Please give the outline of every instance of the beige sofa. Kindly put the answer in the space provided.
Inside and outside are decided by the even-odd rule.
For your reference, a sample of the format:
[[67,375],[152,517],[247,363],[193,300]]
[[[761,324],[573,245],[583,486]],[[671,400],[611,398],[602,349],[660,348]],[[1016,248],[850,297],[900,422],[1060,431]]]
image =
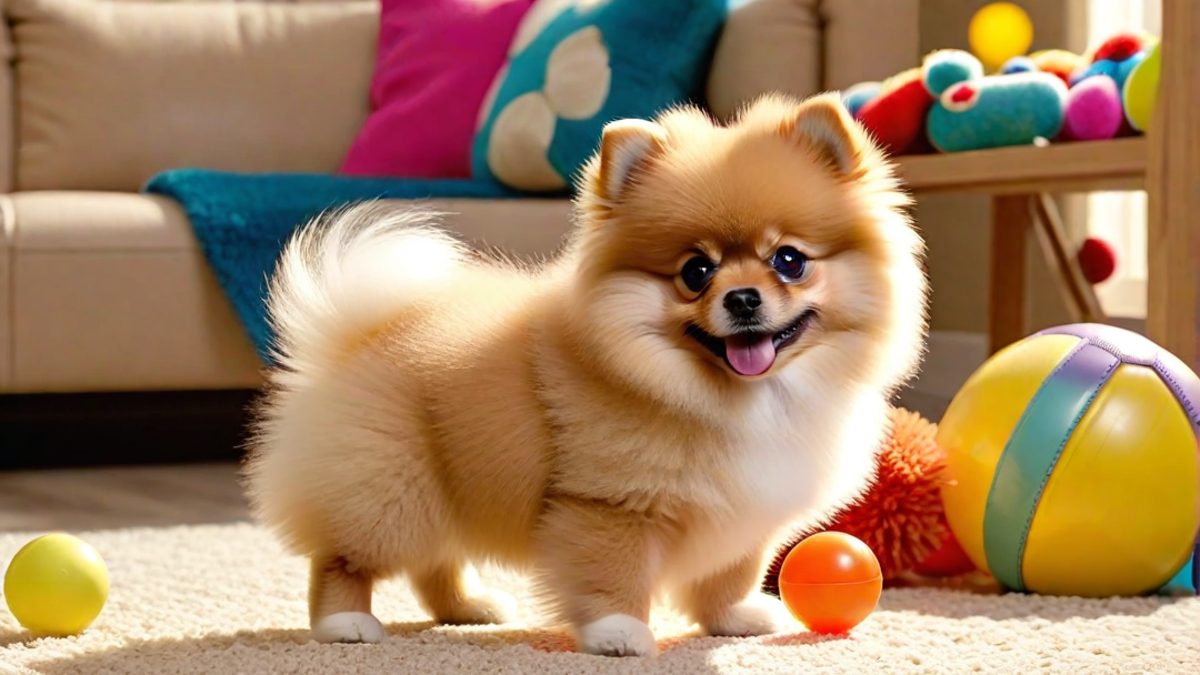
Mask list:
[[[366,114],[377,27],[377,7],[372,0],[317,2],[159,2],[100,0],[3,0],[0,84],[0,388],[0,393],[85,392],[252,389],[260,385],[260,362],[204,260],[181,209],[171,200],[137,194],[144,182],[160,170],[188,166],[244,171],[334,172]],[[891,74],[917,62],[917,0],[753,0],[732,13],[715,56],[708,90],[714,112],[727,115],[738,102],[772,88],[805,95]],[[454,201],[440,206],[456,213],[451,226],[471,238],[533,254],[552,251],[568,225],[567,201],[523,201]]]

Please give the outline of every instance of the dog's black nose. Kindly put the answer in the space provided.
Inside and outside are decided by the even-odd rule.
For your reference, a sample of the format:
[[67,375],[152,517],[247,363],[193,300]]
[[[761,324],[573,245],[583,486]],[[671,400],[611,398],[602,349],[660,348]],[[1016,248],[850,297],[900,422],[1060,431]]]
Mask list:
[[754,317],[763,300],[757,289],[751,288],[731,289],[724,297],[723,305],[735,318],[748,319]]

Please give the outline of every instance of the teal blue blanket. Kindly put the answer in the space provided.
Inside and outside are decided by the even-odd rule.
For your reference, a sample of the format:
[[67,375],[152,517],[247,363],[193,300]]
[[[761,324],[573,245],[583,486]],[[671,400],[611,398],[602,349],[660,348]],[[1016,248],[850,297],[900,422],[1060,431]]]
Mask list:
[[146,184],[144,191],[169,197],[179,202],[190,219],[194,232],[210,265],[262,359],[269,364],[272,335],[266,316],[264,301],[267,281],[287,239],[299,226],[328,208],[371,199],[475,198],[479,199],[528,198],[528,194],[516,192],[492,182],[469,180],[426,180],[352,177],[310,174],[246,174],[197,169],[180,169],[159,174]]

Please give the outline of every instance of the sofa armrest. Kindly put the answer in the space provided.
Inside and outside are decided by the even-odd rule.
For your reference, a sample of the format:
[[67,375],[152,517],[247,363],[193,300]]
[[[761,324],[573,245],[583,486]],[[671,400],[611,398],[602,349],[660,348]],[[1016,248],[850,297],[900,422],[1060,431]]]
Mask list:
[[920,64],[919,0],[822,0],[821,11],[823,22],[823,89],[840,90],[862,81],[878,81]]

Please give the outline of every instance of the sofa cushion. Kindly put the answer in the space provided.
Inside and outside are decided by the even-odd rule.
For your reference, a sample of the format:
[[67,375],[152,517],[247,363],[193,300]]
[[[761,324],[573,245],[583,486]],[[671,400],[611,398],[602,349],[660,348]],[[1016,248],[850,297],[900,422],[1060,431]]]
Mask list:
[[822,87],[822,29],[817,0],[729,0],[729,12],[714,54],[707,86],[707,99],[710,110],[720,119],[728,120],[746,103],[765,92],[780,91],[802,97],[818,93]]
[[728,119],[745,103],[766,91],[780,91],[803,98],[826,90],[842,90],[858,82],[880,80],[919,64],[919,0],[729,0],[729,14],[712,62],[707,91],[709,107],[720,119]]
[[373,0],[306,3],[250,2],[216,3],[91,0],[5,0],[4,11],[10,28],[16,80],[16,189],[137,190],[148,178],[168,168],[191,166],[230,170],[337,171],[368,110],[368,93],[378,27],[378,4]]
[[506,67],[481,114],[481,127],[473,147],[473,170],[475,178],[492,178],[517,189],[548,192],[564,190],[597,147],[604,124],[621,117],[645,118],[702,93],[711,53],[726,14],[724,0],[538,0],[520,23]]
[[0,196],[6,227],[10,232],[10,273],[5,282],[10,299],[10,374],[7,392],[108,391],[148,389],[197,389],[257,386],[260,364],[194,241],[186,216],[178,205],[166,198],[120,193],[37,191]]
[[[0,300],[9,297],[8,325],[0,320],[0,348],[7,344],[0,367],[0,392],[68,392],[258,387],[262,364],[199,246],[183,209],[176,201],[162,196],[107,192],[36,191],[0,196],[9,273],[0,278]],[[556,249],[570,224],[570,203],[565,200],[509,200],[433,200],[425,204],[448,214],[447,225],[469,241],[532,256],[546,255]]]
[[344,174],[424,178],[466,178],[471,176],[471,147],[481,104],[503,64],[518,23],[534,0],[381,0],[382,14],[378,51],[371,90],[371,112],[341,168]]

